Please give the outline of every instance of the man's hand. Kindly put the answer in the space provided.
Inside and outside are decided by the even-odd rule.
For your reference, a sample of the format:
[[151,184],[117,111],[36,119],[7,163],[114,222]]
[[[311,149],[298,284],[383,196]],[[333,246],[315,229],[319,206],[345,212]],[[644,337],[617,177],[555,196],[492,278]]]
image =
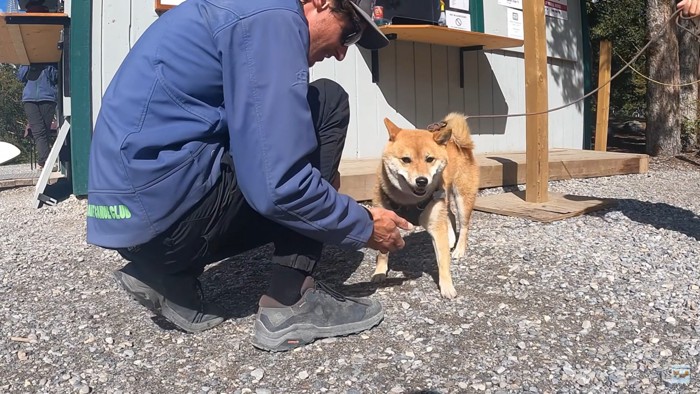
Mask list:
[[677,4],[677,8],[683,10],[682,15],[690,17],[695,17],[700,15],[700,0],[683,0]]
[[367,247],[386,253],[398,250],[404,247],[405,243],[399,231],[399,228],[406,230],[414,229],[412,224],[392,211],[379,207],[373,207],[368,209],[372,215],[374,228],[370,239],[367,243]]

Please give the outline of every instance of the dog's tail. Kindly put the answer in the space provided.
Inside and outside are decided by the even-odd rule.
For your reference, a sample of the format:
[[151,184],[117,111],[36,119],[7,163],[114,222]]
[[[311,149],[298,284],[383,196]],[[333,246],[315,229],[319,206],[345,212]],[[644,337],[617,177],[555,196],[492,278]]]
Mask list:
[[452,112],[445,117],[443,121],[445,123],[445,127],[452,130],[452,137],[455,143],[460,147],[466,149],[474,149],[474,145],[467,122],[467,118],[464,114],[457,112]]

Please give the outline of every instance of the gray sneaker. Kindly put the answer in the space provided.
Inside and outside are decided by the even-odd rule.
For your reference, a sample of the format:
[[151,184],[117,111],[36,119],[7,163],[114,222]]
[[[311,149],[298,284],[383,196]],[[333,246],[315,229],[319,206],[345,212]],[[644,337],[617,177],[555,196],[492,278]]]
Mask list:
[[302,297],[297,303],[291,306],[285,306],[270,297],[263,295],[259,303],[259,308],[254,325],[254,336],[251,343],[257,348],[269,351],[286,351],[312,342],[317,339],[355,334],[372,328],[380,323],[384,315],[382,306],[379,302],[366,298],[356,298],[346,297],[321,282],[315,282],[312,277],[307,277],[301,289]]
[[[182,286],[182,280],[177,281],[183,296],[178,297],[178,302],[168,299],[160,292],[134,276],[132,272],[126,273],[127,267],[114,272],[114,276],[118,283],[136,300],[154,313],[162,316],[175,325],[185,331],[193,333],[204,331],[221,324],[225,319],[202,302],[201,286],[195,277],[185,282],[194,286]],[[187,287],[192,287],[191,292],[187,291]]]

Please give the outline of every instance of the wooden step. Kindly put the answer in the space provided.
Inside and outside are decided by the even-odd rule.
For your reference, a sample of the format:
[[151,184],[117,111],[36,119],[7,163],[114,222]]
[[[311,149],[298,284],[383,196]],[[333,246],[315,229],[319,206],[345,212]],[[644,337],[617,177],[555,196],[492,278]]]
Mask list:
[[[644,173],[648,172],[648,155],[640,154],[569,149],[551,149],[549,153],[549,180],[558,180]],[[484,188],[508,186],[525,183],[526,169],[525,152],[510,152],[506,153],[485,153],[476,155],[481,170],[480,187]],[[349,195],[359,201],[371,200],[374,186],[376,181],[376,172],[381,159],[342,160],[340,167],[341,179],[341,192]]]

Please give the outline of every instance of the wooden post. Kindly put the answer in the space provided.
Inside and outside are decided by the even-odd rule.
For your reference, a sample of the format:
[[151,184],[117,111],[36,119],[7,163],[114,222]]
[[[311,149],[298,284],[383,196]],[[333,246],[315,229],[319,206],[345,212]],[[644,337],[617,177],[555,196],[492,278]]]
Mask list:
[[603,39],[600,43],[599,68],[598,77],[599,75],[598,87],[602,87],[598,92],[597,96],[596,117],[595,146],[595,151],[606,151],[607,147],[607,142],[609,118],[610,90],[610,84],[609,82],[611,74],[611,42]]
[[[523,1],[524,39],[525,79],[526,101],[526,113],[539,112],[548,110],[548,89],[546,39],[544,0]],[[548,113],[534,116],[528,116],[526,120],[526,186],[525,201],[532,203],[548,202],[548,182],[549,176],[548,145]]]

